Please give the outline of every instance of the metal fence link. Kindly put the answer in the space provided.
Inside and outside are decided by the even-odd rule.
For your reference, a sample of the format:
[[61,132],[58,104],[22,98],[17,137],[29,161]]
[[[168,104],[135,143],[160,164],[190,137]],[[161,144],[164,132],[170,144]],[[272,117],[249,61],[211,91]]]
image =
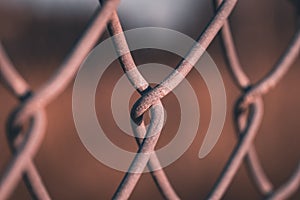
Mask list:
[[[236,86],[240,88],[242,92],[246,90],[250,87],[250,81],[243,70],[240,63],[233,41],[229,24],[228,20],[224,25],[221,32],[222,41],[229,68],[233,79],[235,80]],[[269,193],[272,189],[272,185],[265,174],[261,165],[255,149],[252,145],[249,149],[248,153],[245,158],[245,161],[249,170],[250,175],[256,184],[260,192],[263,194]],[[236,115],[234,120],[237,136],[242,136],[240,135],[246,127],[247,118],[246,111],[240,115]],[[222,1],[215,1],[215,6],[217,6]],[[256,98],[261,98],[260,96]]]
[[[272,185],[266,176],[260,164],[254,148],[251,144],[257,132],[262,119],[263,111],[263,106],[262,95],[266,93],[279,82],[295,60],[299,53],[300,45],[300,32],[298,28],[288,47],[270,72],[256,84],[251,85],[248,78],[243,71],[241,66],[235,49],[228,22],[224,24],[222,32],[222,37],[227,58],[230,70],[234,79],[236,80],[237,86],[241,88],[243,93],[241,97],[236,104],[235,121],[238,133],[240,137],[238,143],[214,187],[208,199],[220,199],[226,190],[247,153],[246,162],[254,179],[256,184],[261,192],[266,196],[270,193],[272,193]],[[292,180],[281,189],[280,195],[271,195],[271,199],[285,199],[283,198],[277,197],[281,195],[286,198],[296,190],[300,181],[297,170]],[[258,114],[253,118],[249,116],[246,116],[246,110],[251,108],[256,106]],[[221,1],[217,0],[215,4],[218,5]],[[250,111],[248,115],[252,115]],[[256,127],[252,129],[251,127]]]
[[[29,172],[24,174],[26,182],[31,182],[28,186],[29,190],[36,192],[31,192],[33,198],[46,199],[50,199],[31,161],[38,150],[44,136],[46,125],[46,120],[44,111],[44,107],[54,98],[62,92],[73,78],[81,63],[93,47],[104,30],[107,23],[118,4],[119,0],[110,0],[102,8],[97,10],[90,25],[82,38],[75,47],[71,54],[65,61],[54,76],[38,91],[32,95],[28,95],[28,86],[14,68],[6,56],[1,45],[0,52],[0,64],[1,74],[4,80],[13,93],[23,100],[18,108],[12,114],[8,123],[8,135],[9,141],[14,150],[14,155],[1,178],[0,187],[0,199],[6,199],[8,195],[12,192],[23,173],[29,170]],[[30,122],[30,128],[24,136],[22,141],[12,141],[21,137],[14,136],[19,134],[23,124],[27,123],[28,119]]]
[[[267,199],[285,199],[298,190],[300,182],[300,162],[288,181],[276,189],[265,173],[255,149],[253,142],[257,134],[263,118],[263,95],[276,86],[287,72],[299,54],[300,44],[300,27],[296,32],[289,45],[270,72],[257,83],[251,83],[240,62],[232,37],[228,19],[238,0],[215,0],[215,14],[204,30],[199,36],[196,43],[184,58],[180,61],[175,70],[158,85],[152,88],[139,71],[131,54],[116,10],[119,0],[99,0],[103,5],[101,9],[97,9],[86,31],[54,75],[36,92],[32,92],[28,84],[16,70],[5,52],[0,42],[0,77],[6,87],[20,102],[9,117],[7,124],[7,136],[13,155],[0,179],[0,199],[7,199],[15,188],[18,182],[22,177],[33,199],[51,199],[34,164],[33,159],[42,143],[46,128],[46,122],[45,107],[59,95],[63,92],[74,77],[84,59],[95,45],[106,27],[113,38],[113,42],[122,68],[128,79],[141,96],[135,103],[131,110],[131,117],[136,124],[132,124],[137,143],[139,147],[136,155],[115,193],[112,199],[128,199],[135,188],[145,167],[149,168],[154,181],[162,195],[166,199],[180,199],[167,177],[154,150],[161,133],[157,131],[157,127],[162,127],[164,110],[161,101],[170,92],[183,80],[200,58],[220,30],[224,49],[228,64],[228,68],[236,85],[241,90],[241,95],[235,105],[234,120],[238,141],[228,161],[224,167],[218,179],[206,199],[217,200],[223,197],[243,161],[245,162],[248,168],[249,176],[261,194]],[[143,120],[143,115],[148,109],[151,113],[150,125],[147,129]]]
[[[6,169],[5,174],[1,179],[0,184],[0,199],[5,199],[14,187],[19,178],[23,173],[23,178],[28,189],[33,198],[38,199],[50,199],[48,194],[32,161],[32,156],[28,157],[25,153],[26,152],[25,145],[27,145],[29,149],[30,145],[25,143],[27,139],[28,141],[29,134],[38,134],[42,140],[44,133],[44,127],[40,130],[35,131],[34,126],[36,126],[36,119],[40,118],[41,119],[44,124],[46,119],[45,117],[44,110],[40,110],[40,117],[34,115],[31,121],[33,127],[31,131],[27,133],[27,137],[23,136],[20,132],[22,127],[16,128],[12,127],[8,127],[7,135],[10,147],[15,156]],[[31,93],[27,84],[23,78],[18,73],[14,68],[11,62],[5,53],[2,45],[0,42],[0,70],[4,80],[12,93],[18,98],[22,101],[24,101],[26,96]],[[22,164],[28,164],[23,172]],[[42,142],[31,139],[34,143],[38,144]],[[9,123],[13,123],[10,117]],[[13,126],[13,124],[9,124],[9,126]]]
[[[118,17],[117,12],[114,12],[111,18],[111,21],[108,25],[108,29],[111,36],[114,36],[113,41],[117,52],[119,56],[119,61],[130,82],[131,82],[134,88],[142,95],[146,92],[151,89],[149,84],[139,72],[134,61],[127,44],[126,39],[124,34]],[[161,166],[157,157],[154,153],[150,158],[148,162],[148,167],[151,169],[160,168],[160,170],[151,171],[152,176],[154,180],[162,194],[166,199],[179,199],[176,193],[172,187],[166,175]],[[134,188],[136,183],[129,183],[130,181],[126,182],[125,178],[121,184],[118,191],[115,195],[115,197],[119,196],[119,198],[128,198],[131,193],[126,191],[132,191]],[[140,138],[145,138],[146,132],[146,128],[143,122],[139,127],[133,126],[134,131],[138,145],[142,145],[143,141],[144,140]],[[159,112],[160,116],[162,111],[163,113],[163,108],[161,103],[159,100],[158,104],[160,108]],[[121,187],[128,187],[125,189],[126,193],[119,192],[122,190]],[[128,174],[129,177],[138,176],[136,173],[134,174]],[[155,137],[159,138],[159,133]],[[130,71],[132,73],[126,73]]]

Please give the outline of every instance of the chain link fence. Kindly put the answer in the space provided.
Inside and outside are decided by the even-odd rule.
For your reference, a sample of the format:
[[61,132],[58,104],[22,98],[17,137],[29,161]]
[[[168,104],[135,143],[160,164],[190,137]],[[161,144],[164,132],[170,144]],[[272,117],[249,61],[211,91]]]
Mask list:
[[[123,36],[114,41],[115,49],[120,55],[119,62],[124,72],[133,71],[127,77],[137,91],[141,96],[131,109],[131,116],[140,126],[139,136],[144,136],[144,139],[137,139],[138,147],[138,152],[152,153],[159,139],[160,133],[149,137],[145,136],[146,128],[143,122],[143,114],[155,106],[162,106],[161,100],[172,91],[167,89],[179,84],[178,80],[187,76],[193,67],[193,63],[200,59],[203,54],[220,31],[225,54],[233,81],[240,90],[240,96],[236,101],[234,108],[234,120],[238,142],[211,191],[205,199],[221,199],[229,187],[242,163],[246,164],[250,179],[265,199],[287,199],[299,190],[300,178],[300,163],[294,167],[294,172],[287,181],[279,187],[275,187],[263,168],[253,143],[264,117],[263,109],[264,105],[263,96],[280,83],[283,76],[287,73],[298,55],[300,47],[300,31],[298,26],[286,49],[267,75],[255,83],[251,82],[240,61],[234,43],[228,19],[238,0],[215,0],[215,14],[197,40],[198,44],[192,47],[188,55],[177,64],[176,71],[168,76],[161,84],[152,88],[140,73],[130,52],[123,31],[117,12],[118,0],[108,0],[100,3],[104,5],[96,11],[92,18],[88,27],[69,55],[63,62],[55,74],[41,87],[34,93],[30,86],[16,69],[0,43],[0,70],[1,80],[5,85],[20,102],[8,118],[6,132],[9,145],[13,155],[1,176],[0,185],[0,199],[7,199],[13,192],[21,177],[33,199],[52,199],[41,179],[33,160],[40,148],[47,128],[45,108],[48,104],[61,95],[73,79],[83,61],[95,45],[107,26],[109,34],[113,36],[118,34]],[[128,199],[136,187],[138,182],[141,177],[141,173],[134,173],[126,172],[112,199]],[[166,199],[179,199],[180,194],[174,189],[164,170],[160,169],[151,173],[154,181],[162,195]],[[145,158],[141,154],[137,154],[130,167],[142,172],[145,167],[154,168],[159,168],[160,163],[156,156]],[[159,111],[154,109],[153,112],[158,112],[159,116]],[[298,6],[298,1],[293,2]],[[150,121],[155,124],[155,119]],[[129,52],[125,54],[119,52]]]

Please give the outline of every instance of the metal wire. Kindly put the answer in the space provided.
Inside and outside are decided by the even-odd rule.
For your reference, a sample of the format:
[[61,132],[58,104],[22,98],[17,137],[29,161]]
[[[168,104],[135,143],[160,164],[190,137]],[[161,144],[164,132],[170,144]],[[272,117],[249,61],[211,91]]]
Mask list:
[[[19,160],[25,164],[26,162],[22,161],[21,157],[20,153],[26,153],[24,147],[26,140],[17,130],[13,130],[12,127],[8,127],[8,137],[11,149],[15,153],[15,158],[11,162],[7,168],[5,174],[0,182],[0,199],[4,199],[8,195],[14,184],[16,184],[17,180],[22,173],[22,167],[17,169],[18,165],[15,163]],[[16,97],[21,99],[27,95],[25,94],[30,94],[30,91],[26,82],[14,68],[11,62],[5,53],[2,45],[0,42],[0,70],[10,90]],[[25,172],[23,176],[24,181],[29,191],[34,199],[50,199],[48,194],[42,182],[34,165],[30,156],[27,164]],[[42,140],[44,134],[44,130],[38,130],[36,131],[32,130],[29,134],[39,134]],[[39,111],[42,113],[42,117],[43,118],[39,117],[41,121],[42,118],[42,123],[45,123],[44,110]],[[37,145],[39,142],[32,139]],[[33,119],[33,127],[36,122]],[[18,150],[18,146],[23,149]],[[24,140],[23,144],[17,144],[22,142]],[[28,157],[26,154],[22,157]]]
[[[246,75],[242,68],[235,49],[228,20],[227,20],[224,25],[222,29],[221,34],[223,45],[228,63],[229,69],[232,74],[232,78],[234,79],[237,86],[243,91],[247,90],[250,86],[250,81]],[[253,179],[261,193],[265,194],[271,191],[273,186],[267,178],[267,177],[263,170],[259,160],[254,146],[251,146],[245,159],[246,164],[249,170],[250,176]],[[238,117],[236,116],[234,120],[237,134],[238,135],[244,131],[241,130],[244,130],[246,125],[246,120],[247,118],[246,113]],[[215,8],[219,5],[221,1],[217,0],[215,3]],[[259,98],[261,97],[256,97]]]
[[[8,139],[13,155],[0,179],[0,199],[6,199],[12,192],[22,176],[33,199],[51,199],[32,160],[40,148],[46,128],[45,106],[53,100],[64,91],[67,86],[74,77],[80,65],[87,55],[95,45],[107,25],[108,30],[113,39],[116,51],[118,53],[121,66],[128,79],[141,96],[131,109],[131,116],[136,124],[132,125],[139,149],[135,157],[115,193],[112,199],[128,199],[134,190],[145,167],[156,170],[151,173],[155,183],[165,199],[180,199],[167,177],[154,151],[156,145],[159,138],[163,120],[163,108],[161,100],[176,87],[191,70],[221,29],[221,35],[229,70],[236,85],[241,91],[241,96],[237,101],[235,107],[234,121],[238,138],[238,141],[220,176],[206,199],[220,200],[228,188],[243,161],[247,164],[250,177],[261,193],[267,199],[285,199],[292,195],[300,186],[300,161],[295,171],[287,182],[276,189],[266,175],[257,155],[253,142],[263,118],[263,95],[278,84],[282,78],[286,74],[299,53],[300,45],[300,27],[296,32],[288,47],[273,68],[266,76],[256,83],[252,84],[240,64],[231,33],[228,19],[238,0],[215,0],[216,12],[210,22],[200,35],[196,43],[185,57],[180,61],[175,70],[156,87],[151,88],[137,68],[126,41],[116,10],[119,0],[101,0],[102,8],[96,11],[86,31],[55,74],[35,93],[31,92],[30,87],[14,67],[0,42],[0,73],[1,79],[14,96],[20,100],[20,104],[9,117],[6,130]],[[143,114],[149,109],[151,113],[150,126],[146,129],[143,119]]]
[[[289,69],[299,53],[300,45],[300,27],[296,32],[287,49],[267,76],[253,86],[251,86],[250,81],[242,69],[241,65],[236,52],[231,34],[229,23],[227,21],[222,28],[222,34],[223,44],[229,65],[230,70],[237,86],[240,87],[243,93],[242,99],[238,100],[238,107],[241,104],[246,104],[250,105],[250,98],[262,101],[262,95],[269,91],[273,87],[275,86]],[[250,178],[251,176],[262,194],[267,195],[272,192],[273,188],[272,184],[268,179],[258,159],[254,146],[249,146],[248,154],[245,156],[245,160],[250,172]],[[238,168],[233,166],[234,160],[238,159],[237,153],[234,152],[226,165],[227,169],[224,169],[220,178],[215,186],[215,190],[211,193],[211,199],[218,199],[218,195],[222,195],[228,186],[235,173]],[[246,123],[246,113],[237,112],[234,121],[236,124],[238,135],[243,138],[250,132],[243,130],[246,126],[255,122],[247,121]],[[216,0],[216,7],[220,4],[221,0]],[[237,166],[241,164],[241,160],[235,161]],[[247,146],[243,144],[243,148],[247,148]],[[297,177],[297,173],[293,176]],[[295,181],[299,180],[295,177]],[[256,101],[252,103],[258,102]]]
[[[9,127],[8,132],[9,138],[15,139],[17,137],[12,137],[18,129],[30,118],[30,128],[25,135],[21,144],[16,147],[13,158],[9,163],[0,180],[0,199],[6,199],[15,187],[19,179],[23,173],[28,168],[31,173],[29,172],[28,178],[30,182],[33,181],[30,188],[33,188],[36,193],[32,198],[46,199],[50,199],[40,180],[37,171],[33,168],[31,159],[32,159],[38,150],[43,138],[45,132],[46,120],[44,110],[45,105],[62,92],[74,76],[80,65],[83,60],[96,43],[98,39],[104,30],[105,26],[110,18],[112,13],[116,8],[118,4],[119,0],[110,0],[102,8],[97,10],[91,24],[82,38],[75,47],[71,54],[62,65],[54,76],[38,91],[24,101],[22,103],[16,110],[9,121]],[[19,97],[27,94],[28,86],[14,68],[11,63],[7,58],[1,45],[0,54],[0,63],[1,75],[6,83],[13,92],[15,94]],[[13,144],[15,141],[11,141]]]
[[[142,95],[150,88],[149,84],[139,72],[134,61],[127,44],[126,39],[124,34],[118,17],[117,12],[114,12],[111,18],[111,22],[107,25],[111,36],[114,36],[113,39],[117,52],[120,57],[119,58],[120,63],[129,80],[136,89]],[[153,178],[159,189],[163,195],[167,199],[179,199],[179,198],[173,188],[161,166],[157,157],[154,153],[148,161],[148,166],[151,172]],[[143,122],[138,128],[135,125],[134,129],[134,133],[135,133],[138,145],[142,145],[143,140],[139,138],[144,138],[146,134],[146,128]],[[160,112],[163,112],[162,105],[159,100]],[[161,169],[157,170],[153,171],[153,169]],[[115,196],[119,196],[118,192]],[[126,73],[130,71],[132,73]],[[132,173],[131,176],[135,176]],[[130,196],[126,196],[127,199]]]

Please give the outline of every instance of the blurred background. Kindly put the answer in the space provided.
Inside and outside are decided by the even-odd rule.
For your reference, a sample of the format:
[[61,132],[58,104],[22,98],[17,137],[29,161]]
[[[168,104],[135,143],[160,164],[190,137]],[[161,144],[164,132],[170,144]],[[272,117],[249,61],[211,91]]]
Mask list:
[[[57,69],[85,29],[89,19],[98,5],[97,0],[9,0],[0,0],[0,38],[9,56],[18,70],[29,83],[34,91],[45,83]],[[42,145],[34,160],[52,199],[110,199],[124,174],[107,167],[92,157],[82,144],[75,129],[72,114],[72,82],[63,94],[50,104],[47,108],[48,123],[46,136]],[[193,71],[187,77],[197,95],[201,112],[201,119],[198,134],[191,146],[180,159],[164,169],[181,199],[204,199],[213,186],[237,141],[233,126],[232,115],[233,106],[240,93],[233,83],[225,63],[219,37],[217,37],[207,50],[216,63],[223,77],[227,95],[227,116],[223,132],[213,151],[203,159],[198,159],[198,152],[206,132],[210,118],[210,98],[205,84],[200,75]],[[261,79],[272,67],[286,47],[295,30],[296,24],[296,10],[288,0],[252,0],[239,2],[230,18],[234,37],[243,67],[253,83]],[[266,171],[276,188],[286,181],[295,169],[300,159],[300,137],[299,133],[300,99],[299,88],[300,60],[298,59],[277,87],[264,96],[265,110],[264,118],[255,142],[258,154]],[[177,30],[195,39],[201,32],[213,14],[212,2],[208,0],[162,0],[158,1],[140,0],[123,0],[118,11],[125,30],[138,27],[155,26]],[[115,124],[110,109],[110,97],[114,86],[123,73],[118,62],[114,62],[106,71],[99,83],[96,98],[96,107],[99,121],[109,138],[120,147],[133,151],[137,149],[134,139],[123,133]],[[5,123],[10,112],[18,105],[18,101],[0,83],[0,175],[11,157],[5,135]],[[245,165],[242,164],[223,199],[262,199],[249,178]],[[171,92],[163,101],[168,117],[160,139],[157,148],[164,146],[173,138],[180,120],[180,107],[175,97]],[[153,50],[140,50],[133,52],[137,64],[156,62],[175,67],[180,57],[163,51]],[[144,173],[130,199],[158,199],[162,198],[149,174]],[[21,180],[9,199],[31,199]],[[134,92],[128,110],[139,96]],[[300,199],[300,190],[290,199]],[[99,41],[108,37],[106,32]]]

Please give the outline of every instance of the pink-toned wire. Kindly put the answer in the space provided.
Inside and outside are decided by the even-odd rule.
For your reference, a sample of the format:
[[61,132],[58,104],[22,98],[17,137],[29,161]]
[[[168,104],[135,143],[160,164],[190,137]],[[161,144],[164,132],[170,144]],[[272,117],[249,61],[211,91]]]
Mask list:
[[[221,199],[227,189],[238,169],[245,155],[247,154],[248,150],[252,144],[255,137],[260,126],[262,120],[263,114],[263,103],[261,99],[256,99],[255,103],[250,105],[248,109],[249,109],[250,115],[247,121],[247,125],[241,135],[240,139],[237,144],[232,153],[219,178],[215,184],[212,190],[207,199],[212,200],[216,200]],[[238,103],[236,107],[240,106]]]
[[97,8],[94,16],[93,16],[89,26],[83,35],[72,50],[70,54],[66,58],[61,65],[54,75],[35,93],[25,105],[23,105],[22,110],[17,117],[17,121],[22,122],[32,112],[38,108],[46,106],[49,102],[56,98],[67,86],[74,77],[79,68],[81,63],[86,57],[90,51],[96,44],[99,38],[105,29],[106,25],[110,19],[112,14],[119,4],[119,0],[110,0],[105,3],[101,9]]
[[[300,28],[298,28],[288,47],[275,65],[270,73],[255,85],[248,90],[245,90],[243,96],[238,101],[236,110],[238,111],[235,120],[239,129],[243,126],[252,126],[256,119],[245,121],[245,116],[241,118],[242,115],[241,110],[246,109],[250,106],[257,106],[257,102],[262,102],[261,96],[267,92],[278,83],[280,79],[284,76],[295,60],[299,53],[300,47]],[[256,157],[253,149],[251,149],[251,140],[253,140],[256,133],[245,129],[245,131],[240,132],[241,137],[236,147],[230,157],[226,165],[208,197],[208,199],[220,199],[223,195],[237,171],[243,159],[248,152],[252,153],[252,157],[248,157],[249,164],[251,171],[253,174],[256,182],[263,194],[266,195],[272,191],[272,185],[268,180],[262,170]],[[247,83],[249,82],[241,67],[237,58],[228,24],[225,24],[223,36],[226,51],[230,64],[232,73],[240,87],[246,89],[248,88]],[[288,190],[289,192],[293,192],[293,190]]]
[[[114,12],[111,18],[111,22],[108,24],[108,28],[116,49],[119,56],[119,60],[121,65],[129,80],[132,84],[134,88],[136,88],[139,93],[142,94],[149,88],[149,84],[139,72],[137,68],[128,46],[117,12]],[[169,199],[179,199],[179,198],[172,186],[163,170],[159,161],[156,154],[153,154],[150,158],[148,162],[148,167],[151,172],[153,178],[164,198]],[[146,129],[144,123],[142,123],[137,130],[135,127],[134,131],[138,145],[142,145],[143,140],[139,138],[144,138],[146,134]],[[130,71],[132,73],[126,73]],[[160,101],[159,104],[162,106]],[[160,170],[153,170],[158,169]]]
[[[113,198],[118,199],[128,199],[134,190],[144,168],[148,165],[149,169],[159,167],[160,163],[153,151],[159,138],[163,120],[162,116],[163,110],[160,100],[176,87],[190,71],[223,26],[222,34],[227,56],[232,74],[237,86],[241,88],[243,93],[236,105],[235,122],[240,139],[209,196],[208,199],[220,199],[226,191],[244,158],[260,191],[270,199],[286,199],[299,188],[300,180],[300,164],[288,181],[276,190],[273,190],[273,186],[267,178],[259,162],[253,143],[263,116],[263,108],[262,95],[266,93],[280,81],[298,55],[300,47],[300,30],[297,31],[289,46],[269,74],[260,81],[252,86],[247,76],[243,71],[236,52],[227,19],[235,6],[237,0],[218,0],[219,5],[215,15],[198,39],[198,42],[178,65],[175,71],[156,87],[152,89],[137,69],[128,47],[116,11],[118,0],[107,0],[101,9],[97,10],[90,25],[69,56],[65,60],[56,73],[31,97],[29,87],[24,79],[17,72],[6,55],[0,43],[0,74],[5,84],[15,96],[19,97],[22,103],[11,116],[8,125],[8,134],[13,152],[13,157],[0,180],[0,199],[6,199],[13,190],[21,176],[24,175],[24,179],[32,189],[33,198],[44,199],[50,199],[48,194],[32,161],[42,142],[45,130],[46,122],[44,107],[62,93],[75,75],[81,63],[96,43],[108,22],[112,20],[108,27],[112,36],[116,36],[114,41],[117,52],[121,55],[120,62],[130,82],[140,92],[141,98],[135,103],[131,114],[135,121],[140,125],[138,130],[134,130],[136,135],[145,139],[138,139],[139,149],[128,171],[121,182]],[[162,169],[151,173],[163,195],[167,199],[179,199]],[[150,108],[151,116],[150,127],[146,130],[143,120],[143,114]],[[30,121],[29,129],[22,135],[17,128]],[[177,77],[180,72],[180,78]]]
[[[28,97],[15,112],[10,122],[11,132],[15,126],[21,126],[29,119],[31,119],[31,128],[25,136],[16,150],[11,161],[8,165],[1,179],[0,186],[0,199],[5,199],[12,191],[22,174],[26,171],[27,166],[29,171],[34,169],[30,161],[37,151],[42,141],[44,131],[46,123],[45,114],[43,110],[47,103],[49,102],[63,91],[74,76],[81,63],[89,52],[94,46],[104,30],[106,25],[119,2],[118,0],[110,0],[105,3],[102,9],[97,9],[96,14],[87,30],[83,36],[79,41],[69,57],[64,62],[55,75],[39,90],[32,96]],[[1,73],[8,86],[13,89],[13,93],[25,92],[28,88],[27,84],[24,81],[15,71],[11,66],[11,62],[6,58],[2,46],[1,51],[2,64]],[[25,175],[25,179],[33,179],[38,184],[40,180],[37,176],[36,178],[37,172],[33,171],[33,173]],[[49,196],[40,196],[40,199],[49,199]],[[36,192],[45,192],[38,188]],[[30,186],[39,186],[34,184]]]
[[[135,104],[132,110],[132,118],[138,123],[142,123],[142,118],[143,113],[151,107],[157,106],[158,101],[169,93],[174,87],[178,85],[181,80],[182,82],[182,77],[185,77],[204,52],[217,33],[218,32],[236,4],[237,0],[225,0],[219,8],[217,14],[213,18],[207,27],[204,31],[199,37],[198,42],[190,51],[184,60],[177,67],[175,72],[169,75],[159,86],[154,88],[141,97]],[[144,139],[142,144],[140,145],[139,150],[130,167],[129,172],[133,169],[139,171],[144,169],[150,157],[149,153],[153,151],[158,139],[159,134],[155,135],[158,137],[147,137],[148,134],[154,135],[148,129],[147,132],[146,139]],[[142,173],[128,173],[124,177],[115,194],[113,198],[116,199],[127,199],[130,195],[135,187]],[[152,115],[150,125],[157,126],[154,124],[160,116]],[[178,71],[182,76],[178,77]],[[144,155],[139,153],[145,153]]]
[[[34,113],[31,119],[30,128],[24,137],[22,142],[16,150],[11,160],[7,166],[1,178],[0,183],[0,199],[6,199],[11,192],[12,192],[22,175],[26,170],[27,165],[31,162],[31,158],[36,154],[43,139],[44,134],[40,134],[45,132],[46,126],[46,121],[45,114],[43,110],[39,110]],[[43,190],[43,188],[38,188],[37,192]],[[42,196],[45,200],[49,197],[45,194],[47,196]]]
[[[242,92],[246,91],[251,85],[249,79],[243,70],[238,57],[232,36],[228,19],[222,28],[221,33],[222,41],[224,49],[225,54],[227,59],[229,71],[231,72],[233,80],[235,81],[236,85],[240,88]],[[263,194],[267,194],[273,189],[272,183],[268,180],[267,176],[264,172],[263,168],[261,165],[254,146],[253,144],[250,148],[248,153],[245,158],[246,165],[249,170],[249,175],[254,181],[259,191]],[[238,137],[240,137],[242,132],[245,128],[247,119],[247,114],[246,112],[234,118],[234,122],[236,130]],[[215,7],[217,8],[223,0],[215,0]],[[261,98],[259,95],[257,98]]]
[[176,70],[172,73],[163,81],[156,87],[138,100],[134,106],[131,113],[133,119],[138,119],[155,103],[160,99],[167,95],[171,90],[175,88],[190,71],[193,67],[195,63],[199,60],[209,45],[221,28],[237,3],[237,0],[224,0],[218,8],[216,13],[204,31],[200,35],[197,40],[197,44],[193,47],[187,55],[179,64],[176,68]]
[[[27,83],[17,71],[6,54],[0,41],[0,74],[2,75],[4,83],[9,89],[17,98],[21,99],[26,96],[29,92],[29,87]],[[31,158],[26,165],[26,169],[23,174],[23,178],[28,189],[33,198],[40,199],[50,199],[49,195],[47,191]],[[10,174],[12,173],[11,168],[7,168],[7,174],[5,178],[1,179],[0,186],[0,199],[5,198],[9,194],[9,190],[5,189],[11,187],[15,182],[17,177],[20,176],[18,173]],[[20,144],[24,139],[24,138],[20,133],[16,133],[18,134],[16,139],[11,139],[15,141],[9,141],[12,151],[15,153],[19,151],[18,148],[19,145],[14,144],[18,139]],[[41,130],[38,134],[40,135],[39,137],[43,138],[45,132]],[[8,136],[9,138],[11,133],[10,132]],[[11,161],[12,164],[14,161]]]
[[284,184],[283,184],[276,190],[266,199],[270,200],[278,200],[287,199],[299,189],[300,185],[300,163],[299,161],[297,168],[288,181]]

